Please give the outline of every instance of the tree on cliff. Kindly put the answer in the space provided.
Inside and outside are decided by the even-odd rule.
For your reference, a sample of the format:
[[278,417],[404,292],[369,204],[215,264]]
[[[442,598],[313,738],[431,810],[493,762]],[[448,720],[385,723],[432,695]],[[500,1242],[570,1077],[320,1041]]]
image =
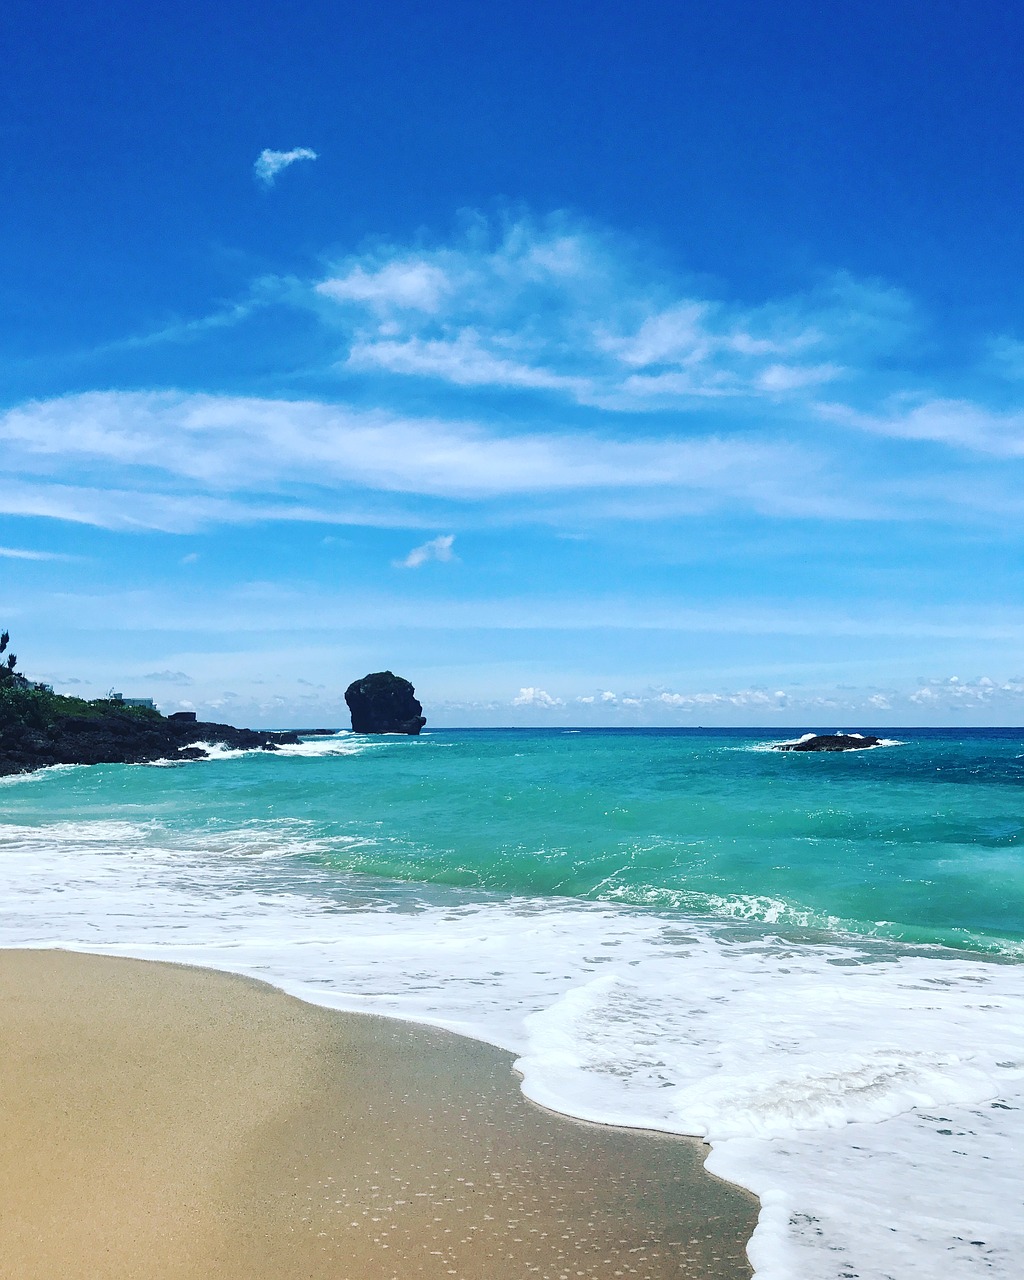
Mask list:
[[[10,653],[4,661],[0,662],[0,679],[5,679],[9,678],[14,674],[17,661],[15,653]],[[9,633],[5,630],[0,636],[0,656],[6,651],[10,640]]]

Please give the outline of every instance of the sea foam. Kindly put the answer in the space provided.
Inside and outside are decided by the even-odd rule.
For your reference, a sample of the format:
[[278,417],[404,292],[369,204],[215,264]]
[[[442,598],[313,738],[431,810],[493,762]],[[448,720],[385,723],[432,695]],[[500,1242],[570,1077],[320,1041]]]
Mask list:
[[317,862],[331,846],[304,821],[267,819],[207,833],[176,829],[152,817],[0,826],[0,941],[9,946],[57,946],[205,965],[261,978],[304,999],[338,1009],[368,1010],[457,1030],[514,1051],[526,1095],[545,1106],[586,1119],[695,1134],[713,1145],[708,1168],[755,1191],[763,1208],[749,1252],[760,1280],[933,1280],[985,1275],[1015,1280],[1024,1246],[1019,1155],[1024,1137],[1024,966],[984,962],[962,954],[840,938],[816,944],[696,917],[688,919],[604,903],[513,898],[340,874]]

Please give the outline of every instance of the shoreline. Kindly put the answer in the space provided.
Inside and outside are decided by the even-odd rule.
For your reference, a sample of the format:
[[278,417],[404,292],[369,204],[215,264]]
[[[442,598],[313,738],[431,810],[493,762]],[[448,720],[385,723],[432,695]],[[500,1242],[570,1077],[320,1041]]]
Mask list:
[[340,1261],[351,1279],[414,1275],[476,1279],[530,1275],[555,1280],[611,1276],[740,1280],[753,1274],[744,1250],[757,1222],[757,1198],[703,1170],[708,1148],[697,1140],[576,1121],[527,1101],[512,1070],[513,1054],[451,1032],[368,1013],[344,1013],[310,1004],[255,979],[197,967],[68,951],[0,949],[0,1022],[8,1048],[0,1067],[6,1138],[0,1162],[0,1251],[8,1273],[29,1280],[51,1276],[224,1277],[336,1277]]

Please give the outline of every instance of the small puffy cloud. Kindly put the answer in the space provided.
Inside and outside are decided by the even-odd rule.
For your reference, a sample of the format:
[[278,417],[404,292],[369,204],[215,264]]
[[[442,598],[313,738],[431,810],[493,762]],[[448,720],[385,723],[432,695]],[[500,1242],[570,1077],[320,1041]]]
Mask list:
[[617,695],[608,689],[599,693],[578,697],[574,700],[579,703],[588,705],[599,704],[610,705],[615,704],[618,700]]
[[181,686],[189,686],[194,683],[191,677],[182,671],[168,670],[164,670],[147,673],[142,677],[145,681],[165,683]]
[[551,696],[547,691],[534,687],[525,687],[520,689],[519,695],[512,699],[512,705],[520,707],[531,707],[548,709],[563,706],[563,700]]
[[268,187],[274,184],[277,174],[294,163],[305,160],[317,160],[318,154],[308,147],[299,147],[287,151],[263,150],[254,165],[255,176]]
[[429,561],[450,562],[456,558],[453,551],[454,535],[449,534],[440,536],[415,547],[404,559],[394,562],[395,567],[408,568],[418,568]]

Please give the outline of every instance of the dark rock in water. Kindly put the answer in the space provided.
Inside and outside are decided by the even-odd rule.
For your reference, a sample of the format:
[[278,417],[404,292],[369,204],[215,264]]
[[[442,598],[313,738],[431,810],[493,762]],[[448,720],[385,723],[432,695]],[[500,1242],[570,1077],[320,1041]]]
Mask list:
[[841,734],[826,734],[806,738],[796,742],[776,744],[774,749],[782,751],[817,752],[838,752],[865,749],[879,745],[881,741],[878,737],[867,735]]
[[413,684],[389,671],[369,674],[353,682],[346,691],[345,698],[351,712],[353,732],[368,734],[393,733],[418,735],[426,722],[420,702],[416,699]]
[[26,772],[57,764],[131,763],[139,764],[162,760],[191,760],[204,758],[209,754],[199,743],[216,744],[239,750],[275,750],[281,745],[299,743],[297,734],[257,731],[215,723],[166,718],[156,713],[141,715],[125,711],[94,716],[61,716],[43,728],[17,724],[5,725],[0,736],[0,776]]

